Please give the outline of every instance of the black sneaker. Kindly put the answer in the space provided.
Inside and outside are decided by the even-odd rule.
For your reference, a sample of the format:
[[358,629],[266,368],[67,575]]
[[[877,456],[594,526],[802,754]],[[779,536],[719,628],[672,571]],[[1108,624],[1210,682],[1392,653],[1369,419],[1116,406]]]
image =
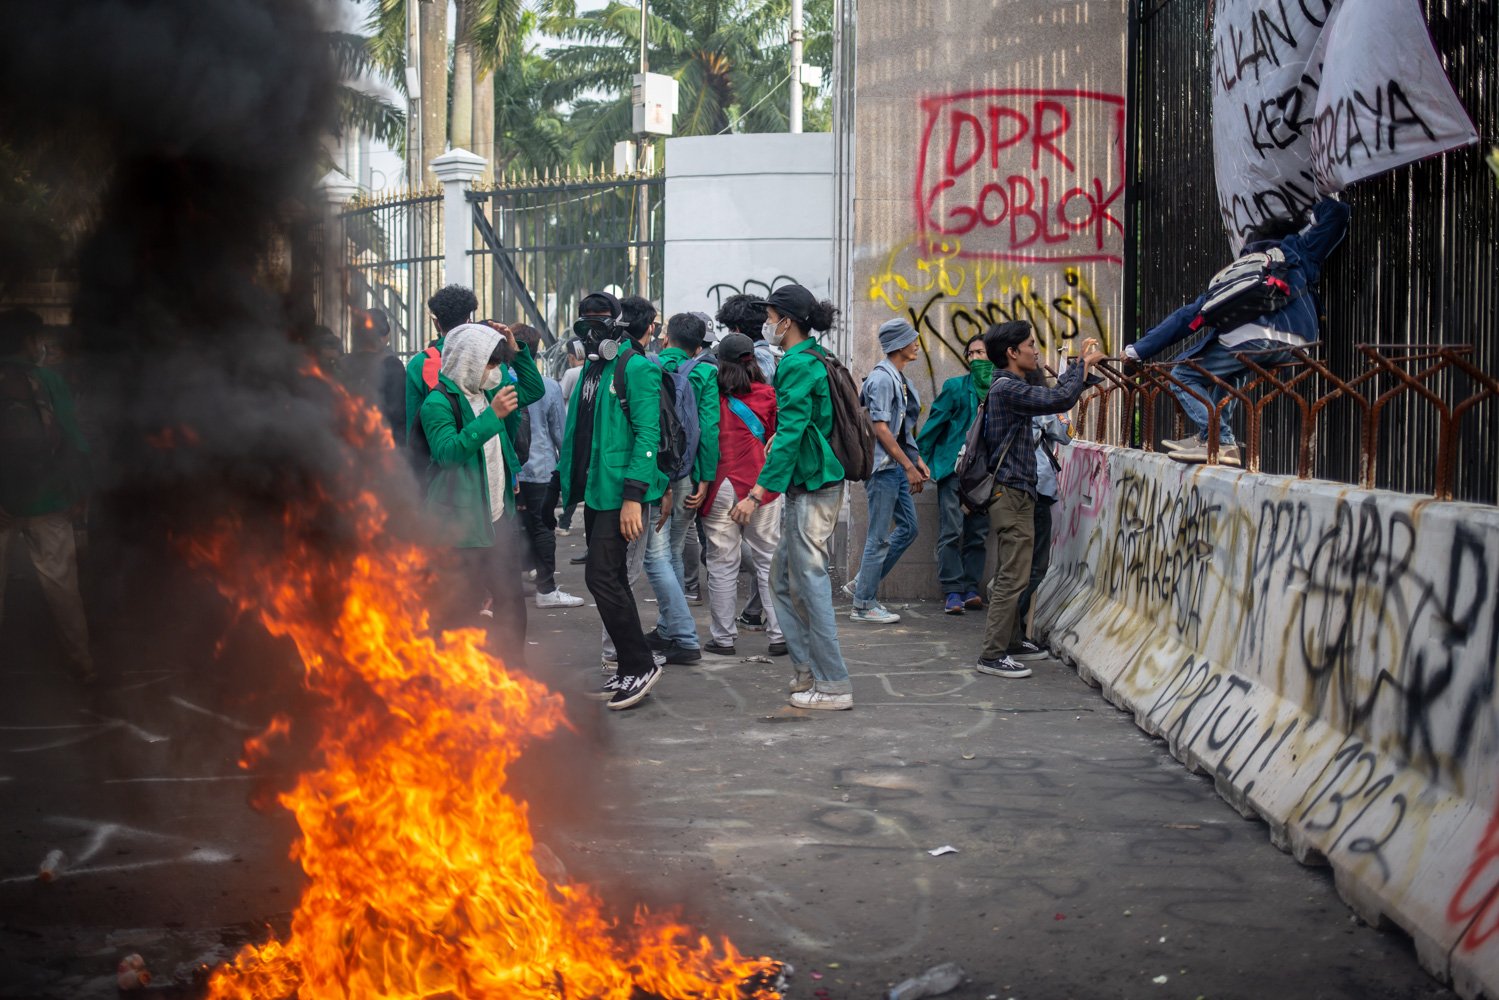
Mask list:
[[751,631],[764,631],[765,627],[763,616],[761,613],[741,613],[736,619],[737,624],[741,627]]
[[1017,661],[1033,661],[1047,658],[1049,654],[1047,650],[1028,639],[1023,639],[1006,650],[1006,655],[1010,658]]
[[783,656],[788,655],[787,643],[783,642],[770,642],[768,648],[768,654],[771,656]]
[[687,601],[690,605],[699,606],[703,603],[700,591],[698,588],[684,590],[684,595]]
[[586,692],[586,696],[599,700],[609,700],[619,690],[620,680],[618,674],[611,674],[601,686]]
[[665,652],[669,650],[673,642],[658,630],[652,630],[643,634],[647,644],[653,651],[660,652]]
[[581,565],[586,563],[587,559],[587,555],[586,552],[572,558],[568,561],[572,565]]
[[997,659],[986,659],[981,656],[977,661],[976,670],[981,673],[1015,679],[1023,678],[1031,676],[1031,669],[1007,655]]
[[736,645],[732,643],[722,644],[715,642],[711,642],[702,647],[702,651],[707,653],[728,656],[732,656],[737,655]]
[[612,710],[621,710],[631,708],[640,703],[660,679],[664,672],[662,667],[653,665],[648,672],[642,675],[628,675],[619,679],[617,688],[607,703],[607,707]]
[[677,642],[668,642],[667,647],[664,651],[666,664],[688,664],[700,661],[702,657],[701,648],[687,646]]

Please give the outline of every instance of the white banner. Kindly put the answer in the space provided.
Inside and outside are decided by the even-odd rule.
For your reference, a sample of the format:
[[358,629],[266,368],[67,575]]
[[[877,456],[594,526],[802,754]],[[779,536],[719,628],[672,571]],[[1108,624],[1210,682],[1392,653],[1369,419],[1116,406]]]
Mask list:
[[1451,88],[1415,0],[1346,0],[1329,26],[1311,141],[1313,173],[1322,191],[1340,191],[1357,181],[1444,151],[1477,142],[1477,130]]
[[1453,93],[1435,53],[1416,0],[1219,0],[1215,11],[1213,49],[1213,142],[1220,210],[1235,251],[1248,231],[1266,218],[1300,215],[1326,192],[1339,191],[1352,182],[1476,140],[1474,127]]

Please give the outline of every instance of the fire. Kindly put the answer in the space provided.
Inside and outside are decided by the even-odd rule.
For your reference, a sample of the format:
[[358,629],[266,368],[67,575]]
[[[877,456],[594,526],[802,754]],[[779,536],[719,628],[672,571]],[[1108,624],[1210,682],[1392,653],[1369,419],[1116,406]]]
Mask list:
[[[313,764],[278,801],[295,815],[301,834],[292,851],[309,879],[286,938],[248,947],[210,977],[209,997],[253,1000],[379,998],[718,998],[779,997],[769,986],[741,987],[774,967],[769,959],[744,957],[726,940],[716,944],[666,915],[638,909],[629,920],[614,919],[587,885],[550,883],[536,865],[526,804],[506,792],[506,772],[528,741],[566,724],[561,697],[488,655],[477,629],[429,635],[423,597],[428,561],[423,550],[391,541],[381,503],[371,492],[350,489],[347,502],[330,499],[287,509],[274,556],[244,541],[244,525],[225,522],[213,537],[190,545],[196,558],[214,570],[224,593],[298,648],[305,668],[305,684],[328,705]],[[389,438],[367,412],[346,403],[345,435],[366,460],[393,461]],[[339,559],[306,540],[346,533],[347,558]],[[264,752],[265,740],[286,735],[279,723],[245,748],[247,761]]]

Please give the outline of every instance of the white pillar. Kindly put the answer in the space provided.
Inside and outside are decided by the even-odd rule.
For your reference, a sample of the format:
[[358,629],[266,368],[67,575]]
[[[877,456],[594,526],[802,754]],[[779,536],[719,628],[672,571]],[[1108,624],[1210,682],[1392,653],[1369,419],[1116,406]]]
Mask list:
[[344,295],[346,284],[342,271],[348,243],[342,217],[343,210],[359,191],[358,184],[338,170],[332,170],[319,181],[317,186],[323,197],[322,279],[319,300],[316,304],[320,321],[338,335],[348,349],[348,310]]
[[803,7],[802,0],[791,0],[791,16],[789,37],[791,58],[789,85],[790,99],[788,115],[789,131],[794,134],[802,133],[803,101],[802,78],[802,65],[804,33],[803,28]]
[[456,284],[472,288],[473,272],[470,254],[473,247],[473,227],[470,208],[466,195],[473,183],[482,175],[486,165],[486,159],[466,150],[455,148],[432,160],[429,165],[443,186],[444,285]]

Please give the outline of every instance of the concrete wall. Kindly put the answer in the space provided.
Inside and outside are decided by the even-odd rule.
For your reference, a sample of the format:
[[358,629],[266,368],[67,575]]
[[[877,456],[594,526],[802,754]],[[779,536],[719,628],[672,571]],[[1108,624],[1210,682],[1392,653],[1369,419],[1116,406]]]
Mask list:
[[1302,860],[1331,864],[1340,893],[1363,918],[1393,920],[1413,936],[1421,963],[1466,995],[1499,996],[1499,751],[1499,509],[1174,463],[1158,456],[1077,442],[1065,455],[1052,569],[1038,596],[1037,632],[1148,732],[1161,736],[1183,763],[1211,775],[1228,802],[1268,822],[1273,840]]
[[829,133],[730,135],[668,139],[666,157],[664,313],[684,311],[716,312],[722,299],[740,292],[763,295],[779,284],[800,283],[822,298],[831,294],[833,224],[832,137]]
[[[853,239],[850,318],[856,374],[866,373],[879,358],[874,330],[890,316],[906,316],[920,332],[926,356],[907,372],[928,404],[945,378],[961,370],[963,344],[992,323],[1018,317],[1033,322],[1047,354],[1054,359],[1093,335],[1116,347],[1121,299],[1126,5],[1120,0],[1088,0],[1060,5],[1039,0],[857,0]],[[922,537],[881,591],[887,597],[938,597],[933,555],[936,527],[934,490],[920,500]],[[851,520],[850,552],[856,568],[864,530],[861,518]]]

